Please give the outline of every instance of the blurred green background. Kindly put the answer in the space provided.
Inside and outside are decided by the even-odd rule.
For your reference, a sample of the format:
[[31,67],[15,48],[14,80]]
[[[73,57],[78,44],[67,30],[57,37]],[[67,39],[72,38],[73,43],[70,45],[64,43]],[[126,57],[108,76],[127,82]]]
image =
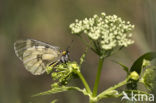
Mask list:
[[[78,38],[70,33],[69,26],[70,23],[74,22],[75,19],[83,19],[86,17],[90,17],[95,14],[100,14],[102,11],[109,15],[115,14],[119,16],[123,19],[129,21],[136,26],[135,28],[133,37],[136,43],[118,52],[114,55],[106,60],[105,60],[100,83],[99,92],[125,79],[126,73],[116,64],[111,62],[110,60],[114,59],[130,67],[135,59],[144,53],[150,51],[154,51],[156,48],[156,0],[1,0],[0,3],[0,103],[48,103],[55,98],[59,99],[58,103],[88,103],[88,97],[81,96],[81,94],[77,92],[68,92],[60,93],[56,95],[43,96],[31,98],[32,95],[50,89],[50,84],[53,82],[50,76],[45,74],[40,76],[34,76],[25,70],[23,65],[21,61],[16,57],[13,48],[13,44],[16,40],[28,38],[31,38],[42,41],[59,46],[63,49],[70,45],[71,41],[74,40],[72,44],[71,51],[71,56],[72,60],[79,61],[80,56],[84,51],[85,47]],[[83,65],[82,72],[89,83],[92,87],[95,79],[97,65],[98,61],[98,56],[91,51],[87,55],[86,61]],[[101,103],[120,103],[120,99],[111,99],[102,100]],[[84,88],[79,79],[76,79],[72,82],[82,88]]]

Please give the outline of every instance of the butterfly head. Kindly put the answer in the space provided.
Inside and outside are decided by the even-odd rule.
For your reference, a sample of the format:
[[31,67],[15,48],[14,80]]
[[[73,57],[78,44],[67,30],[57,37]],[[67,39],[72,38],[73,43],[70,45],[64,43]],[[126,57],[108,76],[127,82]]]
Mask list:
[[62,63],[65,63],[69,61],[70,60],[69,56],[69,52],[70,51],[66,50],[62,52],[62,56],[60,60]]

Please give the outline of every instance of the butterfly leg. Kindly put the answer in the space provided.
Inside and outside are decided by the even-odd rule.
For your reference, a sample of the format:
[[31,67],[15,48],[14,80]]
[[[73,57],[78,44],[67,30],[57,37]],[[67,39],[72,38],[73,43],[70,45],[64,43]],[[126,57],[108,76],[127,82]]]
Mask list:
[[56,62],[52,62],[49,66],[54,67],[58,65],[59,63],[60,65],[60,61],[54,61]]

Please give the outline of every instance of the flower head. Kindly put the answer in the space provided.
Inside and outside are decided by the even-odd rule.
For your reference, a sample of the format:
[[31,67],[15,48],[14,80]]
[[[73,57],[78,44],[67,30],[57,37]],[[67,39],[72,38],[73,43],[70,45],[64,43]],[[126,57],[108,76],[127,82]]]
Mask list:
[[[130,22],[126,22],[121,19],[122,18],[115,16],[117,15],[108,16],[104,13],[100,13],[102,14],[100,16],[96,15],[95,15],[91,18],[86,18],[83,20],[75,20],[75,23],[70,24],[70,28],[73,34],[75,34],[79,35],[82,33],[88,36],[88,38],[92,41],[94,46],[93,48],[94,50],[99,52],[100,51],[104,51],[111,50],[115,48],[127,47],[129,45],[134,43],[134,41],[130,39],[132,35],[131,31],[133,30],[134,26],[135,25],[131,25]],[[100,50],[95,50],[95,49],[99,49]]]
[[61,85],[65,85],[68,84],[69,80],[74,76],[75,72],[75,71],[79,71],[79,65],[75,62],[66,62],[68,63],[64,64],[63,63],[58,65],[54,67],[48,66],[46,69],[46,70],[49,75],[50,72],[53,79],[53,80],[57,81],[51,85],[53,86],[51,87],[55,87],[56,85],[56,87],[60,85],[61,83]]

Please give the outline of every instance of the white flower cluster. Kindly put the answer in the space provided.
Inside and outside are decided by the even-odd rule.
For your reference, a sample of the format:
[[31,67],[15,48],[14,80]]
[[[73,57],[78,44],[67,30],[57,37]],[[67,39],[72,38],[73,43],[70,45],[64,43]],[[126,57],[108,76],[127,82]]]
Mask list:
[[121,18],[116,16],[116,15],[111,16],[107,16],[105,13],[101,13],[101,16],[95,15],[91,18],[87,19],[86,17],[84,20],[78,20],[76,19],[75,23],[70,24],[70,28],[73,34],[79,34],[83,33],[85,34],[94,41],[99,41],[100,43],[100,47],[105,50],[109,50],[114,48],[115,47],[127,47],[129,45],[134,43],[134,41],[129,38],[132,36],[131,30],[132,31],[134,27],[134,25],[131,25],[130,22],[126,22],[121,19]]

